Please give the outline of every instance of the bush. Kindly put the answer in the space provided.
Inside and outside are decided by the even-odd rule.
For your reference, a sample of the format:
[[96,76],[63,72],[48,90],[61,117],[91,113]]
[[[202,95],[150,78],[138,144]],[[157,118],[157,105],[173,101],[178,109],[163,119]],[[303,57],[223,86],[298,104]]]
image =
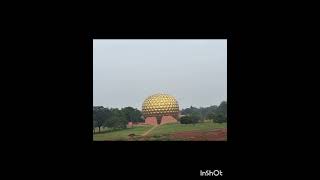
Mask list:
[[217,113],[219,114],[215,114],[214,117],[213,122],[218,123],[223,123],[227,121],[227,117],[222,114],[223,113]]
[[180,118],[180,123],[183,124],[191,124],[192,122],[192,120],[190,116],[184,116]]
[[180,118],[180,123],[183,124],[193,124],[198,123],[201,118],[199,115],[195,114],[190,114],[192,115],[187,115]]

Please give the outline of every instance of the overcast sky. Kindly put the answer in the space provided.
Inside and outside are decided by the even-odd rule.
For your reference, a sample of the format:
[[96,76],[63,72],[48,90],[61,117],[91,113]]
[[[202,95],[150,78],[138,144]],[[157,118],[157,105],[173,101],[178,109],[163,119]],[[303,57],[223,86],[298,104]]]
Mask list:
[[192,106],[199,107],[205,107],[213,105],[219,105],[221,101],[227,100],[227,40],[104,40],[93,40],[93,106],[99,106],[119,108],[130,106],[140,109],[145,98],[153,94],[160,93],[166,93],[175,97],[179,104],[180,109]]

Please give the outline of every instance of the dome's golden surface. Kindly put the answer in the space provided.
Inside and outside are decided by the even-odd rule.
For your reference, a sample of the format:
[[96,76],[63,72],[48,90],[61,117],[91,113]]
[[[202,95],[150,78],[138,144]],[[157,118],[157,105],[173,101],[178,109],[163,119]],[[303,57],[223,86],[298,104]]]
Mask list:
[[143,116],[146,118],[147,117],[167,116],[171,116],[175,118],[177,118],[179,114],[179,108],[178,103],[174,97],[167,94],[163,94],[159,93],[160,94],[155,94],[151,96],[150,96],[143,102],[142,109]]

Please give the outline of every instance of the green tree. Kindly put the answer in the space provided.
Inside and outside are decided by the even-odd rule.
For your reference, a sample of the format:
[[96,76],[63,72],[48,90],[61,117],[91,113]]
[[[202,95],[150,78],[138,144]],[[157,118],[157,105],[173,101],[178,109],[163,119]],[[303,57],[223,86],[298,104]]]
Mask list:
[[222,101],[217,109],[215,114],[214,117],[214,122],[220,123],[227,122],[227,101]]
[[199,110],[199,109],[192,106],[189,107],[191,108],[182,109],[181,112],[182,115],[189,115],[194,112],[198,112]]
[[227,119],[224,115],[224,114],[220,112],[220,113],[215,114],[214,117],[213,122],[218,123],[222,123],[227,121]]
[[104,106],[97,106],[93,108],[93,118],[94,124],[93,122],[94,127],[98,127],[99,129],[99,134],[100,132],[100,128],[104,125],[107,120],[111,115],[111,113],[108,109],[103,107]]
[[190,116],[192,125],[193,124],[198,123],[201,119],[201,114],[196,112],[192,113]]
[[125,118],[120,116],[112,116],[108,121],[108,127],[115,129],[125,129],[127,126],[127,122]]
[[103,126],[115,129],[122,129],[127,127],[128,121],[127,121],[125,113],[123,111],[116,108],[112,108],[111,110],[110,108],[111,113],[111,117],[106,121],[105,122]]
[[184,116],[180,118],[180,123],[183,124],[191,124],[192,122],[192,120],[190,116],[188,115]]
[[141,122],[144,120],[141,118],[142,114],[139,110],[131,107],[126,107],[121,110],[125,116],[126,120],[129,122]]
[[212,112],[208,114],[206,118],[206,119],[213,120],[214,118],[214,112],[213,114]]
[[222,101],[219,106],[217,110],[219,112],[223,113],[224,116],[227,116],[227,102],[226,101]]

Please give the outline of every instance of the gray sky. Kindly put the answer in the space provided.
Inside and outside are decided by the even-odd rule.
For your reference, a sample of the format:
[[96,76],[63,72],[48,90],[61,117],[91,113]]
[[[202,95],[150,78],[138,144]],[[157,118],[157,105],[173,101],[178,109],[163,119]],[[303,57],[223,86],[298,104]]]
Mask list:
[[145,98],[153,94],[160,93],[166,93],[175,97],[179,104],[180,109],[192,106],[199,107],[205,107],[213,105],[219,105],[221,101],[227,100],[227,40],[104,40],[93,40],[93,106],[99,106],[119,108],[130,106],[140,109]]

